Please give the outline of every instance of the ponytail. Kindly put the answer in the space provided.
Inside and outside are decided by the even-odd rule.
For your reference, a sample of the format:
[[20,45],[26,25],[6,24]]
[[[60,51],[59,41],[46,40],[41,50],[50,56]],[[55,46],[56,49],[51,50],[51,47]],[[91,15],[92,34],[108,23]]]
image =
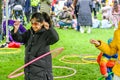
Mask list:
[[46,12],[42,12],[42,16],[43,16],[46,23],[47,21],[51,28],[52,25],[52,22],[50,17]]

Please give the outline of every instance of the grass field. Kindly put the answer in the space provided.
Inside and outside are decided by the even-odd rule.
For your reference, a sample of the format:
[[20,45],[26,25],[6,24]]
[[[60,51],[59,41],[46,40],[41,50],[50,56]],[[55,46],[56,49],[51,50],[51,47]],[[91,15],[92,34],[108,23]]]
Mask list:
[[[114,30],[112,29],[93,29],[91,34],[86,34],[88,33],[81,34],[81,33],[76,31],[72,29],[66,29],[68,30],[61,29],[57,29],[56,27],[56,29],[59,34],[60,40],[55,44],[51,46],[51,50],[56,48],[63,47],[65,48],[63,52],[55,58],[53,60],[53,66],[64,66],[76,69],[77,73],[73,76],[66,78],[54,79],[57,80],[97,80],[101,75],[99,71],[99,67],[98,64],[73,64],[61,62],[62,61],[58,60],[64,56],[68,56],[68,55],[72,57],[74,55],[78,55],[78,57],[69,58],[65,58],[68,59],[72,62],[74,59],[74,62],[82,62],[79,56],[86,55],[93,55],[97,56],[98,55],[100,51],[94,47],[95,46],[89,43],[89,39],[93,38],[95,39],[99,39],[105,41],[106,43],[108,39],[114,36],[113,35]],[[21,47],[21,48],[16,51],[11,49],[12,50],[1,49],[0,52],[0,80],[20,80],[24,80],[24,76],[22,76],[12,79],[8,79],[7,76],[10,73],[16,69],[24,64],[24,46]],[[53,68],[53,72],[54,76],[59,76],[68,75],[74,72],[66,69]]]

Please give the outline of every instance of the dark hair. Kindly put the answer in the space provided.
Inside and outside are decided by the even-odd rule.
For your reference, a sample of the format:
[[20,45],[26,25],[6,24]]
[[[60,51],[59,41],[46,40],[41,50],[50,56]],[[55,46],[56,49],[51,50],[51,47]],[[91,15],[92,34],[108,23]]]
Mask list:
[[31,19],[36,18],[38,20],[36,21],[42,23],[43,21],[48,22],[49,26],[51,27],[52,26],[52,22],[50,17],[46,12],[42,12],[42,13],[37,12],[33,14],[31,18]]
[[36,12],[36,13],[33,14],[31,18],[31,19],[36,18],[38,20],[36,21],[42,23],[44,20],[44,18],[41,13]]
[[103,16],[103,19],[106,19],[106,16]]
[[51,28],[52,25],[52,22],[50,17],[46,12],[42,12],[42,16],[43,16],[46,23],[47,21]]

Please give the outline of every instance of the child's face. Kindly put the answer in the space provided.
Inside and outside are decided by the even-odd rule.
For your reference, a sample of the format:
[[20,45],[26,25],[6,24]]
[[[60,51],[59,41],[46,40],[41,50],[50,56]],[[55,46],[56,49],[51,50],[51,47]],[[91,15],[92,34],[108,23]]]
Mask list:
[[38,33],[39,29],[40,31],[43,25],[43,23],[37,22],[37,20],[38,19],[35,18],[31,19],[32,30],[33,29],[36,33],[37,31]]

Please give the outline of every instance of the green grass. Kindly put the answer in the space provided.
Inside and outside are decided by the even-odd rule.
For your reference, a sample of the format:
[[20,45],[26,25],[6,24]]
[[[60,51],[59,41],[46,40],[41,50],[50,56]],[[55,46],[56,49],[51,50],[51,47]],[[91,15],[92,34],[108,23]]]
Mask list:
[[[66,55],[88,55],[86,54],[94,55],[98,55],[100,51],[93,46],[95,45],[90,44],[89,41],[91,38],[103,40],[103,41],[107,42],[108,39],[114,36],[113,35],[114,30],[112,29],[93,29],[91,34],[86,34],[88,33],[81,34],[81,33],[76,31],[72,29],[66,29],[68,30],[60,29],[56,29],[59,34],[60,40],[55,44],[51,46],[51,49],[59,48],[60,47],[64,47],[65,49],[62,53],[55,58],[53,60],[53,66],[64,66],[73,68],[77,70],[77,73],[73,76],[67,78],[59,79],[54,79],[57,80],[97,80],[101,75],[100,73],[98,64],[72,64],[64,63],[58,60],[61,58]],[[7,78],[8,74],[9,74],[16,69],[24,64],[24,47],[22,46],[20,51],[17,51],[16,54],[0,54],[0,80],[24,80],[24,76],[21,76],[13,79],[9,79]],[[54,76],[62,76],[67,75],[71,73],[73,73],[74,72],[66,69],[63,69],[53,68],[53,72]],[[78,61],[78,57],[74,58],[73,59],[74,63],[76,59],[77,63]],[[1,50],[0,52],[4,52],[9,50]],[[68,58],[68,60],[72,60],[71,58]]]

